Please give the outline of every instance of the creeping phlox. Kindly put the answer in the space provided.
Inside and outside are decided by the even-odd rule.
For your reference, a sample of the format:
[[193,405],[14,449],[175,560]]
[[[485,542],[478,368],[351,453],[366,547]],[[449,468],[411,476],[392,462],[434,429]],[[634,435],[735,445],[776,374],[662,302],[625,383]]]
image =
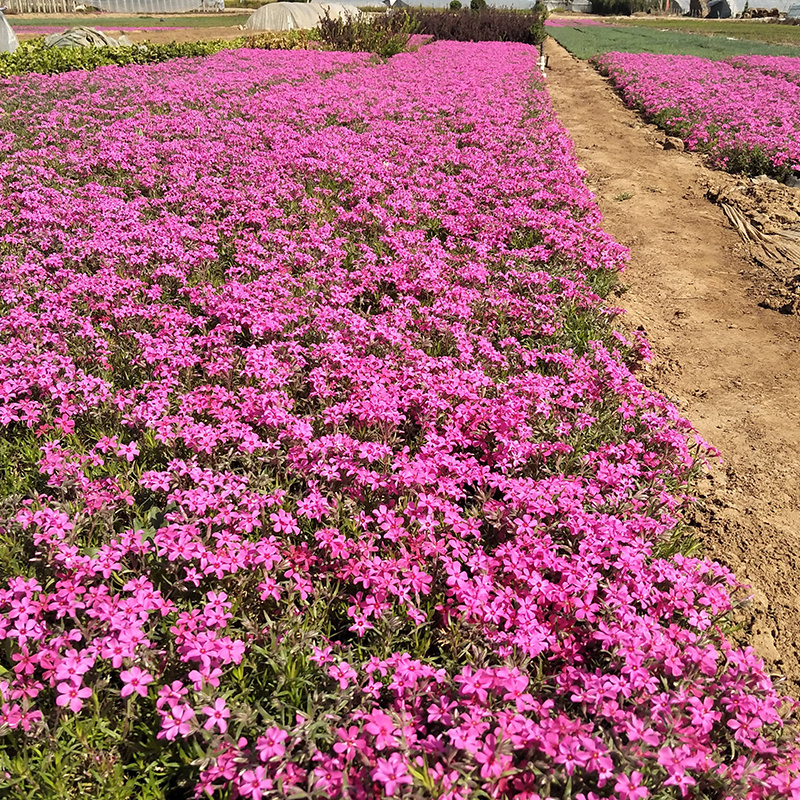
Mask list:
[[139,757],[194,766],[197,795],[228,789],[236,796],[508,798],[799,797],[798,748],[781,698],[752,650],[734,648],[721,632],[735,582],[723,566],[676,553],[681,509],[700,450],[691,427],[667,401],[638,381],[631,368],[648,355],[645,340],[615,333],[603,298],[626,252],[609,238],[535,69],[535,50],[525,45],[437,43],[378,64],[357,53],[235,51],[202,60],[4,81],[0,122],[0,422],[3,426],[4,587],[0,592],[2,759],[82,722],[114,728],[114,757],[130,765]]
[[780,56],[751,56],[738,56],[727,59],[727,63],[741,69],[754,70],[761,72],[766,75],[782,79],[800,85],[800,57]]
[[714,166],[734,172],[767,173],[782,177],[794,171],[800,173],[800,59],[788,57],[736,57],[723,62],[688,56],[610,53],[593,58],[593,62],[602,73],[609,76],[627,104],[640,110],[665,130],[682,138],[689,149],[706,152]]

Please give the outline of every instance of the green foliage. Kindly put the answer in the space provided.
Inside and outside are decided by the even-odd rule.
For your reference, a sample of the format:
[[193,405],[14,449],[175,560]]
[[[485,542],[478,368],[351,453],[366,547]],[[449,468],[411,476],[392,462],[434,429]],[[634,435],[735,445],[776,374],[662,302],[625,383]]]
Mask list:
[[458,0],[451,0],[449,6],[450,10],[460,10],[462,7],[462,3]]
[[646,53],[684,55],[692,55],[717,60],[744,54],[800,56],[800,48],[767,44],[748,40],[736,40],[634,26],[623,27],[608,25],[549,27],[546,32],[579,59],[586,59],[609,52]]
[[23,44],[13,53],[0,54],[0,77],[30,73],[53,74],[75,70],[90,70],[101,66],[157,63],[180,57],[211,55],[222,50],[242,46],[243,40],[230,42],[219,40],[191,43],[146,44],[120,47],[51,48],[45,46],[41,38]]
[[118,47],[55,48],[45,46],[42,38],[21,44],[14,53],[0,53],[0,78],[30,73],[53,74],[76,70],[91,70],[101,66],[160,63],[177,58],[209,56],[226,49],[251,48],[288,50],[293,49],[307,49],[315,44],[309,31],[294,31],[266,33],[229,40],[210,40],[197,42],[156,44],[149,43]]
[[232,8],[236,9],[240,8],[257,9],[264,3],[260,0],[225,0],[225,8]]
[[470,9],[473,11],[482,11],[487,8],[486,0],[470,0]]

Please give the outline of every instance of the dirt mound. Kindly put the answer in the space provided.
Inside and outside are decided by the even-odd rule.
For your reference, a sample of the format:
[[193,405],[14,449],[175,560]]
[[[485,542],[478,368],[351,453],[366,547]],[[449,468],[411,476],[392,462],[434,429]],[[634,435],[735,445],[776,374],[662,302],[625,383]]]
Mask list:
[[707,186],[707,198],[721,206],[729,221],[749,248],[750,256],[771,275],[765,280],[759,305],[791,315],[800,311],[800,189],[790,187],[766,177],[735,179],[726,175]]

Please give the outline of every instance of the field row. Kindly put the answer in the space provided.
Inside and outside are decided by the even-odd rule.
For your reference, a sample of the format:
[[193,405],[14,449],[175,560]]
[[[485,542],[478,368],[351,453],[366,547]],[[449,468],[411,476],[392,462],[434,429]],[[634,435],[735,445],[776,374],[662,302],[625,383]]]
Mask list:
[[242,797],[573,798],[743,797],[749,800],[798,796],[800,753],[787,706],[751,649],[737,649],[724,637],[734,578],[718,564],[688,555],[681,514],[703,447],[675,407],[635,378],[648,344],[616,333],[607,299],[627,253],[607,235],[527,45],[438,43],[378,63],[367,54],[236,50],[203,59],[0,80],[0,505],[0,569],[7,582],[0,592],[0,788],[10,797],[184,798],[194,790]]
[[767,173],[783,179],[800,171],[800,58],[743,56],[720,62],[689,56],[610,53],[592,60],[600,71],[609,77],[628,105],[637,109],[669,133],[681,137],[689,148],[708,153],[712,165],[734,172]]
[[[742,24],[738,22],[722,35],[702,35],[702,30],[709,30],[714,23],[706,20],[657,20],[650,21],[638,19],[627,24],[617,19],[613,24],[566,24],[561,20],[548,20],[548,33],[577,58],[586,59],[610,52],[643,53],[682,55],[690,55],[714,59],[723,59],[738,55],[800,56],[800,28],[759,23]],[[776,38],[775,43],[760,40],[769,31],[782,31],[786,38]],[[697,30],[696,34],[669,28],[687,26]],[[702,23],[692,27],[691,22]]]

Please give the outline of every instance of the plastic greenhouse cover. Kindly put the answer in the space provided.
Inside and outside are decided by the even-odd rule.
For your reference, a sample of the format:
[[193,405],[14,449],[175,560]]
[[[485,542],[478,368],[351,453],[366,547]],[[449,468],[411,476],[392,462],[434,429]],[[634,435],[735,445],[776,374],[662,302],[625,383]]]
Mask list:
[[243,27],[248,30],[281,31],[299,29],[313,29],[326,14],[332,18],[342,18],[358,16],[362,13],[353,5],[346,5],[338,3],[307,3],[277,2],[260,7],[250,16]]
[[224,0],[92,0],[87,4],[104,11],[123,14],[154,13],[179,13],[191,11],[219,11],[224,10]]
[[5,52],[14,52],[18,46],[18,40],[16,35],[11,27],[5,18],[4,14],[0,10],[0,53]]

